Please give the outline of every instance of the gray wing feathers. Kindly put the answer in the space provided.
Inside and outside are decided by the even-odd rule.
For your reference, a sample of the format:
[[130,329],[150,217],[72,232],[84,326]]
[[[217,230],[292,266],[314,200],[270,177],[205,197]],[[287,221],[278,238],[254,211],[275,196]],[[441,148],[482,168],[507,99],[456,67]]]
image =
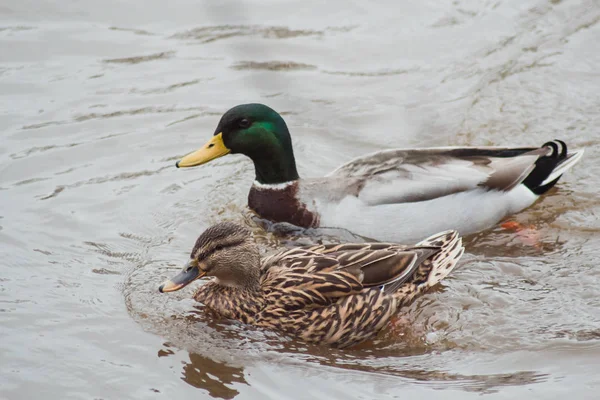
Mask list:
[[545,148],[513,150],[516,154],[506,155],[507,149],[475,148],[469,150],[449,148],[401,150],[386,150],[355,159],[332,172],[329,176],[362,180],[357,196],[367,204],[373,205],[423,201],[465,191],[479,189],[509,191],[522,182],[535,167],[535,163],[539,157],[546,155],[552,149]]

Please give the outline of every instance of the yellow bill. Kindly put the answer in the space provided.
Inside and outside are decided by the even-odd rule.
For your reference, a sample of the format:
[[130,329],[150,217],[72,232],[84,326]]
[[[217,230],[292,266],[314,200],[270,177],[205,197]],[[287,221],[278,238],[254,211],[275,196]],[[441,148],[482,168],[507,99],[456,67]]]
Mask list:
[[205,145],[196,151],[188,154],[175,164],[179,168],[191,167],[204,164],[212,160],[223,156],[229,153],[230,149],[226,147],[223,141],[222,134],[221,132],[210,139]]

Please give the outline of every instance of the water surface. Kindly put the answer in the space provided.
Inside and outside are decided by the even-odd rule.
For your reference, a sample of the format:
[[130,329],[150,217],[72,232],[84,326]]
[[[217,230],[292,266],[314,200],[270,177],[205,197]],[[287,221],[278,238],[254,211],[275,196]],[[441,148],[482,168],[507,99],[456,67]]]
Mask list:
[[[600,386],[600,234],[598,188],[600,184],[600,23],[600,5],[596,0],[405,2],[300,1],[202,2],[189,0],[120,2],[7,0],[0,7],[0,397],[10,399],[50,398],[54,399],[263,398],[422,398],[435,399],[504,398],[594,398]],[[357,349],[342,351],[313,346],[231,322],[214,320],[190,299],[193,287],[167,296],[157,293],[158,283],[175,272],[186,259],[197,235],[212,223],[228,218],[249,225],[264,250],[315,240],[350,240],[352,235],[325,231],[306,238],[293,231],[277,236],[246,209],[246,194],[253,178],[252,164],[241,156],[229,156],[197,169],[175,170],[175,160],[206,142],[224,111],[243,102],[263,102],[282,112],[292,132],[300,175],[319,176],[357,155],[385,148],[448,145],[538,145],[558,137],[574,148],[587,147],[584,159],[542,200],[512,219],[528,228],[517,233],[499,226],[466,239],[467,252],[459,269],[446,281],[406,310],[398,324]]]

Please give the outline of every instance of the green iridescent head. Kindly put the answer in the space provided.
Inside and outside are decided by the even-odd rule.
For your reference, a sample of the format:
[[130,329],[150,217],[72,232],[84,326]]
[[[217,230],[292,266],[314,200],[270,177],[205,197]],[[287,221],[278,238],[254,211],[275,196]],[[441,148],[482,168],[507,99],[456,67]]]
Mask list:
[[190,167],[200,165],[230,153],[234,154],[238,153],[246,155],[254,162],[257,181],[264,184],[273,184],[286,182],[298,179],[291,139],[286,123],[277,112],[265,105],[254,103],[235,106],[227,111],[222,117],[215,131],[213,138],[200,149],[186,156],[177,163],[177,167]]

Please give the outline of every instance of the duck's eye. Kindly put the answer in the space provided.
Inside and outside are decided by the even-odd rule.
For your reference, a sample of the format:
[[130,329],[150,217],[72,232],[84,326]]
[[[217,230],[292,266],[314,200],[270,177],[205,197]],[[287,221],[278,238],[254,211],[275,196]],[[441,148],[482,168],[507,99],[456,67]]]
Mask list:
[[242,128],[246,128],[250,127],[251,123],[249,119],[244,118],[240,120],[238,124],[240,125],[238,126]]
[[224,247],[222,245],[219,245],[215,246],[214,250],[217,251],[219,251],[223,249]]

